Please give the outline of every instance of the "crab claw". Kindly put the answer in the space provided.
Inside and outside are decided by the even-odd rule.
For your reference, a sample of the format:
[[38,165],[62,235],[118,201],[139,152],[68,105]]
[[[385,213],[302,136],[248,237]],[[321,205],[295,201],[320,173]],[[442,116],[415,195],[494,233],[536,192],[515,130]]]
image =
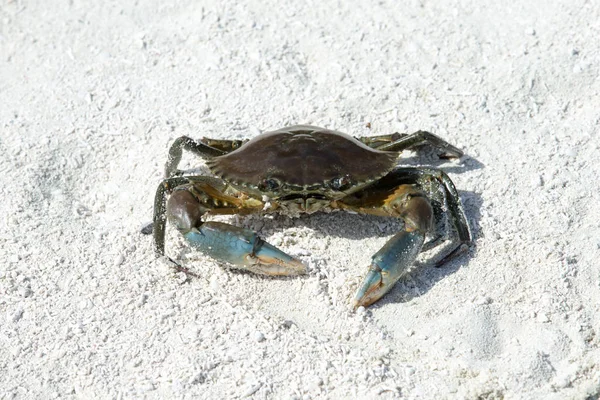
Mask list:
[[372,263],[367,274],[355,296],[353,304],[355,309],[361,306],[369,306],[378,300],[388,292],[413,263],[420,251],[424,242],[425,234],[417,230],[400,232],[391,238],[372,258]]
[[257,234],[250,230],[219,222],[210,221],[204,223],[198,228],[193,228],[183,234],[189,243],[195,248],[217,260],[227,262],[238,268],[259,274],[277,276],[286,275],[284,276],[306,274],[306,268],[303,263],[259,238]]

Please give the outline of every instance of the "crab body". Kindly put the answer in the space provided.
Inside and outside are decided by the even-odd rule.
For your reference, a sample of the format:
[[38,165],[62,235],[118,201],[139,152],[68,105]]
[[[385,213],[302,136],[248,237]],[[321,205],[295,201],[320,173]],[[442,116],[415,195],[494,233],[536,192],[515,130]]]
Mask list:
[[[357,139],[343,133],[312,126],[298,125],[263,134],[248,141],[205,139],[199,142],[186,137],[179,137],[171,147],[166,167],[166,179],[159,185],[155,200],[154,229],[155,248],[159,255],[164,255],[165,223],[169,219],[192,246],[214,258],[256,273],[272,275],[292,275],[306,273],[305,266],[299,261],[260,239],[255,232],[227,224],[203,221],[204,216],[210,214],[239,214],[278,212],[295,215],[323,210],[341,210],[399,218],[404,221],[404,229],[395,235],[373,257],[372,264],[354,300],[354,307],[370,305],[383,296],[412,264],[420,251],[434,247],[449,238],[442,221],[449,218],[454,228],[454,246],[439,263],[444,262],[464,250],[472,238],[454,185],[442,170],[397,167],[396,163],[401,150],[428,144],[440,149],[443,157],[460,157],[463,152],[436,136],[422,130],[413,134],[395,134]],[[177,168],[184,149],[203,157],[214,176],[186,176]],[[171,260],[181,270],[189,271]]]
[[389,172],[394,166],[397,157],[397,153],[380,151],[369,147],[348,135],[334,131],[308,126],[295,126],[261,135],[251,140],[235,151],[213,159],[207,163],[213,173],[232,184],[259,196],[266,194],[273,197],[281,198],[287,195],[299,195],[313,197],[325,196],[332,199],[340,198],[365,186]]
[[369,185],[393,169],[397,157],[396,153],[376,150],[343,133],[310,126],[294,126],[263,134],[249,141],[235,151],[209,160],[207,164],[213,173],[239,192],[260,200],[268,200],[268,210],[276,210],[293,215],[301,213],[311,213],[324,209],[329,209],[332,202],[340,199]]

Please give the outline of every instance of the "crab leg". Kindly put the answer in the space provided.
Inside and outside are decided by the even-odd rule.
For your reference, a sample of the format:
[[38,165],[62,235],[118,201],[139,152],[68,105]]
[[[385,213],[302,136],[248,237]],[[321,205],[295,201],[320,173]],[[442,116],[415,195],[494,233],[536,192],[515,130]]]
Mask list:
[[[383,216],[389,216],[403,219],[405,224],[404,229],[393,237],[373,256],[371,265],[354,300],[354,307],[370,305],[386,294],[414,262],[419,252],[431,249],[448,240],[446,233],[440,233],[441,225],[442,206],[447,207],[458,241],[435,265],[439,266],[466,250],[472,238],[457,191],[449,177],[442,171],[434,169],[406,168],[397,168],[373,186],[342,199],[336,204],[338,208],[351,210],[361,213]],[[425,238],[429,234],[435,237],[425,244]]]
[[406,133],[401,133],[395,132],[397,133],[383,135],[373,136],[355,137],[360,141],[370,147],[376,149],[384,145],[387,145],[400,139],[410,135]]
[[306,268],[301,262],[259,238],[257,234],[250,230],[219,222],[210,221],[204,223],[198,228],[193,228],[182,234],[192,246],[215,259],[223,262],[227,262],[238,268],[245,269],[253,273],[273,276],[288,275],[297,275],[306,273]]
[[228,153],[233,151],[239,148],[248,141],[248,139],[240,140],[236,140],[214,139],[204,137],[201,142],[211,147],[222,151]]
[[179,162],[181,161],[183,150],[186,150],[205,159],[223,155],[225,152],[202,142],[198,142],[191,138],[186,136],[181,136],[174,141],[169,150],[168,158],[165,167],[165,177],[170,178],[181,174],[181,171],[177,169]]
[[383,208],[391,214],[404,219],[405,225],[404,230],[393,236],[378,252],[373,255],[370,267],[354,299],[354,308],[361,306],[367,306],[377,301],[389,291],[413,263],[420,252],[424,243],[426,235],[431,229],[433,225],[433,209],[424,194],[412,185],[401,185],[385,200]]
[[359,140],[371,147],[379,150],[400,152],[404,150],[427,144],[443,151],[440,158],[457,158],[462,157],[463,153],[461,150],[437,136],[427,131],[418,131],[411,134],[397,133],[372,137],[361,137]]
[[[436,264],[437,267],[441,266],[466,250],[472,241],[472,236],[460,199],[458,192],[452,181],[444,171],[431,168],[398,168],[391,173],[401,175],[416,182],[422,187],[429,186],[427,190],[431,197],[431,200],[435,200],[438,204],[442,203],[446,205],[452,223],[458,240],[455,244],[454,248],[446,253]],[[432,241],[424,244],[424,250],[428,250],[443,242],[437,237]]]
[[[165,224],[167,218],[185,238],[191,246],[219,261],[230,263],[236,267],[260,274],[273,275],[298,275],[306,272],[305,266],[298,260],[260,239],[256,233],[250,230],[219,222],[203,222],[201,217],[207,213],[218,214],[249,213],[262,210],[262,203],[255,200],[244,201],[225,193],[226,185],[223,181],[210,177],[187,177],[165,179],[158,188],[155,200],[154,231],[155,247],[157,254],[164,255]],[[171,260],[182,272],[187,270]],[[172,193],[165,205],[165,197],[168,192]]]

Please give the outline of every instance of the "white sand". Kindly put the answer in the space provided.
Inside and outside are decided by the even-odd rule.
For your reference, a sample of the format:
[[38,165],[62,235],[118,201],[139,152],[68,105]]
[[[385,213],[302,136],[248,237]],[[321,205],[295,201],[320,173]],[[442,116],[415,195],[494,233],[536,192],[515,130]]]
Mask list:
[[[600,393],[600,212],[599,169],[600,93],[600,5],[594,1],[531,1],[527,6],[504,0],[485,7],[478,1],[358,1],[348,2],[246,1],[229,6],[191,0],[122,2],[5,0],[0,3],[0,215],[0,399],[81,398],[336,398],[597,399]],[[305,278],[271,279],[231,271],[190,250],[170,231],[169,252],[204,277],[189,282],[154,257],[150,237],[139,235],[141,225],[151,220],[154,192],[161,178],[169,144],[179,135],[243,138],[295,123],[311,123],[361,136],[428,129],[467,151],[462,163],[437,161],[431,152],[409,161],[446,168],[459,189],[476,239],[472,251],[438,270],[432,267],[432,255],[420,257],[417,266],[383,301],[361,313],[350,312],[350,299],[373,254],[400,225],[395,221],[337,213],[296,219],[232,218],[233,223],[259,230],[263,237],[309,264],[310,274]],[[186,156],[188,168],[203,163]]]

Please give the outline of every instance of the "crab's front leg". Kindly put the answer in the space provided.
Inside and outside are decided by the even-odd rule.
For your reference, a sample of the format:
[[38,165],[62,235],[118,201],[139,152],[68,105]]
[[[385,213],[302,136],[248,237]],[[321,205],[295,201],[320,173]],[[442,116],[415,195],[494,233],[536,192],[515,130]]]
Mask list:
[[[378,252],[374,254],[368,272],[354,298],[354,308],[370,305],[378,300],[388,292],[413,263],[422,248],[427,234],[433,226],[433,209],[427,197],[419,190],[412,185],[401,185],[383,202],[380,211],[383,215],[391,215],[404,219],[404,229],[392,237]],[[373,214],[380,214],[372,211]]]
[[[159,186],[155,202],[154,233],[156,251],[160,255],[164,255],[165,219],[173,224],[191,246],[219,261],[226,262],[238,268],[259,274],[274,275],[298,275],[306,272],[305,266],[301,262],[262,240],[253,231],[224,223],[211,221],[203,222],[201,217],[207,213],[220,214],[249,213],[259,211],[261,203],[255,200],[245,200],[226,194],[220,190],[225,186],[217,179],[205,177],[191,177],[189,178],[175,178],[167,179]],[[165,205],[165,197],[168,192],[172,193]],[[168,188],[173,182],[180,185],[173,188]],[[181,184],[181,179],[187,179],[187,183]]]
[[[355,308],[372,304],[388,292],[415,260],[419,252],[434,248],[450,239],[452,245],[445,249],[445,253],[435,266],[442,265],[468,249],[472,239],[470,229],[456,189],[449,177],[443,171],[434,169],[405,167],[395,169],[372,186],[347,196],[334,204],[337,208],[351,210],[359,213],[400,218],[404,220],[404,229],[393,237],[373,256],[372,263],[364,280],[354,299]],[[445,230],[445,212],[453,227],[453,236],[449,238]],[[429,234],[435,234],[431,241],[424,243],[425,237]]]

